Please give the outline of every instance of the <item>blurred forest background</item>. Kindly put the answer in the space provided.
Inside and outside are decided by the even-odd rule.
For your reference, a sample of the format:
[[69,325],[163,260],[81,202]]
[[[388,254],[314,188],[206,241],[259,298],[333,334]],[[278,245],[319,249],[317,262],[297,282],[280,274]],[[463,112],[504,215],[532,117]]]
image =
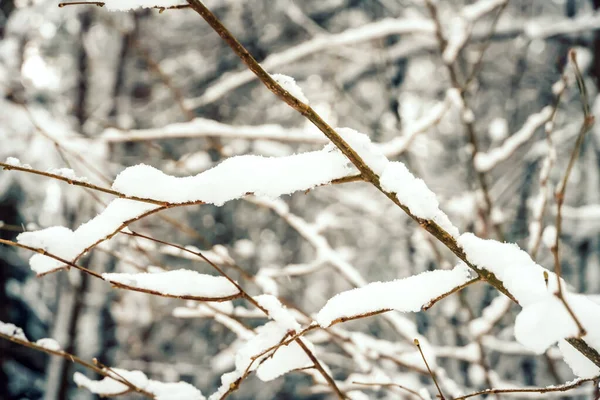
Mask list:
[[[389,159],[401,160],[437,194],[441,205],[461,231],[472,231],[483,237],[503,238],[533,252],[540,264],[552,269],[552,254],[542,239],[537,245],[536,220],[543,227],[554,223],[552,195],[541,218],[534,207],[562,176],[583,118],[580,96],[571,79],[558,107],[551,136],[558,155],[546,181],[539,176],[549,150],[543,122],[532,127],[528,118],[553,105],[569,49],[576,48],[594,110],[600,81],[600,0],[510,0],[469,22],[470,38],[453,63],[462,81],[476,71],[466,91],[479,151],[498,148],[525,126],[533,134],[484,176],[493,208],[486,214],[464,121],[447,92],[454,85],[443,62],[428,10],[421,0],[213,0],[205,2],[269,72],[295,77],[313,106],[333,126],[347,126],[368,134],[374,142],[384,143]],[[321,148],[327,142],[320,133],[248,74],[239,60],[202,19],[190,9],[113,12],[92,5],[61,7],[49,0],[0,0],[0,161],[13,156],[39,170],[68,166],[98,185],[109,186],[116,173],[141,162],[178,176],[200,173],[233,154],[279,156]],[[344,273],[349,265],[367,281],[387,280],[454,265],[455,258],[386,198],[364,182],[328,186],[282,198],[291,214],[256,199],[232,201],[222,207],[197,206],[174,209],[136,222],[136,229],[167,241],[228,254],[231,274],[241,280],[239,267],[251,277],[254,295],[269,290],[310,315],[332,296],[355,285]],[[187,380],[208,395],[219,385],[219,376],[232,368],[234,333],[216,321],[193,312],[198,305],[113,289],[74,270],[37,278],[27,264],[30,253],[0,245],[0,320],[21,326],[30,339],[52,337],[73,354],[119,368],[138,369],[158,380]],[[435,348],[439,367],[461,388],[560,384],[574,377],[556,352],[534,357],[515,342],[512,330],[517,307],[495,301],[502,311],[487,330],[476,335],[473,323],[499,294],[487,285],[477,285],[441,302],[429,311],[408,316]],[[580,293],[600,295],[600,131],[595,127],[585,140],[569,186],[564,213],[562,260],[565,279]],[[74,228],[97,214],[110,196],[22,172],[0,171],[0,237],[13,240],[20,231],[58,225]],[[0,399],[90,399],[96,396],[75,387],[71,376],[78,366],[4,341],[0,343]],[[98,272],[144,270],[152,265],[209,271],[208,266],[160,246],[121,234],[89,253],[82,263]],[[237,399],[325,398],[303,373],[293,373],[265,385],[253,376],[231,397]],[[361,363],[315,333],[318,354],[341,382],[362,369]],[[381,315],[346,324],[341,328],[398,344],[391,354],[411,346]],[[396,383],[432,388],[429,375],[391,358],[375,362]],[[471,1],[437,1],[439,19],[448,38],[468,19]],[[397,398],[411,395],[401,391],[361,388],[369,398]],[[570,398],[590,398],[590,388],[561,394]],[[265,321],[251,315],[240,319],[252,327]]]

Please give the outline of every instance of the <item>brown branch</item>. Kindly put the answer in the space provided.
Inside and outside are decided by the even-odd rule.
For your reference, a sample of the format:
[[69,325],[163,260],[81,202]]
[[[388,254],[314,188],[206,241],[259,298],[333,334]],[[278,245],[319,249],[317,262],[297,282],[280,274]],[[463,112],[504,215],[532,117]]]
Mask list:
[[62,2],[58,4],[58,8],[62,8],[66,6],[79,5],[94,5],[100,7],[102,7],[106,4],[103,2],[96,2],[78,1],[74,1],[70,2]]
[[[471,168],[474,172],[477,178],[480,187],[482,191],[485,203],[485,210],[484,220],[491,223],[496,233],[497,238],[501,241],[504,241],[504,235],[500,226],[492,220],[492,214],[493,206],[490,195],[485,173],[478,171],[475,165],[475,157],[479,149],[478,142],[474,122],[471,118],[466,118],[464,110],[461,110],[461,119],[466,131],[467,138],[471,146]],[[448,44],[447,40],[443,36],[441,23],[438,14],[436,5],[430,0],[424,0],[435,26],[435,33],[438,43],[440,54],[443,54]],[[467,105],[466,90],[466,85],[461,85],[456,67],[455,62],[450,63],[444,63],[448,72],[452,86],[459,93],[462,102],[466,110],[471,110]]]
[[[408,207],[399,202],[395,194],[386,191],[380,186],[379,178],[354,150],[309,106],[299,100],[288,92],[276,82],[272,78],[208,8],[199,0],[187,0],[191,6],[212,28],[268,89],[283,101],[308,119],[336,145],[340,150],[355,166],[360,172],[364,179],[372,184],[421,226],[435,237],[486,281],[502,293],[518,304],[517,300],[505,287],[503,283],[492,273],[470,262],[464,251],[458,244],[455,238],[433,221],[420,218],[411,213]],[[568,340],[574,347],[600,367],[600,354],[581,339],[572,338]]]
[[98,374],[110,378],[127,386],[130,390],[152,399],[156,397],[151,393],[146,391],[136,386],[126,379],[120,376],[114,376],[110,373],[108,373],[103,369],[93,364],[83,360],[74,355],[62,350],[53,350],[36,344],[27,340],[20,339],[14,336],[8,335],[0,332],[0,338],[4,339],[23,346],[52,355],[61,357],[67,360],[78,364],[97,373]]
[[429,301],[429,302],[422,306],[422,311],[427,311],[432,307],[439,301],[451,295],[460,291],[468,286],[482,280],[479,276],[472,279],[461,285],[457,286],[451,290]]
[[[163,297],[200,301],[210,301],[217,302],[230,300],[235,298],[239,298],[242,294],[238,294],[220,298],[211,298],[198,296],[184,295],[180,296],[176,295],[166,294],[151,290],[142,288],[139,288],[116,282],[104,279],[100,273],[91,270],[46,251],[46,250],[21,244],[21,243],[11,241],[0,238],[0,244],[3,244],[28,250],[56,260],[64,264],[68,267],[72,267],[96,278],[112,284],[115,287],[123,289],[155,295]],[[239,287],[237,283],[235,287]],[[44,274],[40,274],[42,277]]]
[[454,398],[453,400],[462,400],[473,397],[483,395],[491,394],[514,393],[540,393],[561,392],[565,392],[578,387],[587,382],[591,382],[598,378],[597,376],[596,378],[578,379],[571,383],[566,384],[559,386],[552,386],[541,388],[525,388],[503,389],[487,389],[469,394],[464,396]]
[[420,345],[419,340],[415,338],[414,343],[418,349],[419,352],[435,385],[437,389],[441,400],[445,400],[445,398],[441,389],[434,374],[433,373],[425,357]]
[[[58,4],[58,8],[62,8],[66,6],[81,5],[94,5],[100,7],[104,7],[106,2],[84,1],[72,1],[70,2],[62,2]],[[160,14],[167,10],[171,10],[184,9],[189,8],[189,5],[182,4],[184,5],[175,5],[166,7],[162,6],[154,6],[149,8],[158,9]]]
[[[5,170],[14,170],[43,176],[62,181],[75,186],[85,187],[86,188],[113,195],[117,197],[142,202],[163,206],[169,205],[170,203],[153,199],[134,196],[129,196],[117,191],[92,184],[88,182],[84,181],[71,179],[63,176],[26,167],[13,165],[2,162],[0,162],[0,166]],[[201,204],[200,202],[195,204]]]
[[370,386],[392,387],[395,387],[403,390],[419,398],[424,400],[424,397],[416,391],[399,384],[393,383],[385,383],[371,382],[373,383],[363,382],[353,381],[352,383],[357,385]]
[[561,281],[562,269],[559,252],[560,240],[562,229],[562,207],[564,203],[565,195],[568,181],[575,163],[579,155],[585,137],[587,133],[592,127],[594,123],[594,116],[590,114],[589,104],[586,91],[581,72],[578,66],[575,53],[572,49],[569,54],[574,67],[578,86],[581,94],[582,105],[584,114],[584,120],[582,124],[574,147],[563,178],[555,195],[557,205],[556,228],[556,235],[554,243],[551,249],[554,259],[555,269],[555,273],[557,277],[557,291],[556,295],[561,301],[577,326],[580,338],[586,334],[585,329],[565,299]]
[[[126,234],[147,239],[166,245],[171,246],[178,249],[195,255],[199,257],[216,269],[219,273],[231,282],[240,292],[240,296],[244,297],[256,307],[262,311],[268,316],[269,312],[263,307],[236,282],[231,278],[217,265],[201,253],[190,250],[178,245],[157,239],[141,234],[134,232],[126,233]],[[333,379],[325,370],[314,354],[310,350],[302,340],[299,334],[294,337],[293,341],[297,342],[313,363],[315,368],[318,370],[334,391],[339,398],[343,400],[347,397],[340,390]],[[273,347],[275,350],[281,346],[283,342],[279,342],[281,343]],[[240,378],[235,386],[237,388],[241,382]],[[268,352],[271,349],[266,349],[264,353]],[[249,371],[251,364],[247,368],[247,372]],[[256,356],[251,363],[257,358],[261,356]],[[306,330],[302,332],[302,334],[306,332]]]
[[343,400],[348,397],[340,390],[335,381],[331,376],[323,367],[319,361],[310,349],[309,349],[301,338],[298,338],[296,341],[313,363],[315,368],[316,368],[327,382],[339,399]]
[[482,45],[477,59],[472,68],[471,72],[467,77],[464,84],[465,90],[473,82],[481,70],[483,63],[484,56],[491,43],[497,27],[500,18],[507,6],[509,2],[508,0],[505,0],[501,5],[492,22],[488,36],[484,40]]

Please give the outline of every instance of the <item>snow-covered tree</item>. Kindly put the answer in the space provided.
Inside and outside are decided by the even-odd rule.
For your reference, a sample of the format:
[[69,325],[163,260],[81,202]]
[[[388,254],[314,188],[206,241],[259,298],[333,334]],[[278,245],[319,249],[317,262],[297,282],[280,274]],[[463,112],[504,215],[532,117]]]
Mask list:
[[584,1],[288,0],[115,0],[62,3],[34,0],[0,2],[0,289],[0,398],[42,398],[46,399],[143,396],[156,399],[287,398],[431,398],[462,399],[479,396],[600,398],[600,219],[599,130],[594,126],[600,75],[600,1]]

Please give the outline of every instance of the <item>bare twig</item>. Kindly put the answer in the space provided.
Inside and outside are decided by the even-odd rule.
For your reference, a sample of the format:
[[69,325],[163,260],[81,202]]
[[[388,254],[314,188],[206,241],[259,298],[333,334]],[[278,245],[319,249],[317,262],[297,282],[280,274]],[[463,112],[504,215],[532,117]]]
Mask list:
[[363,382],[353,381],[352,383],[354,384],[366,386],[371,386],[392,387],[396,387],[405,391],[419,398],[424,400],[424,397],[416,391],[399,384],[394,383],[390,383],[380,382],[382,383],[374,382],[371,383],[367,382]]
[[[420,225],[434,236],[485,280],[516,303],[519,303],[499,279],[492,273],[471,263],[464,251],[458,244],[455,238],[433,221],[417,217],[406,206],[399,202],[395,194],[386,191],[381,187],[378,176],[373,171],[336,131],[323,120],[311,107],[297,99],[276,82],[272,78],[208,8],[199,0],[187,0],[191,6],[213,29],[244,63],[270,91],[291,107],[303,115],[328,137],[357,168],[365,180],[371,183]],[[583,340],[578,338],[570,338],[566,340],[593,362],[600,367],[600,354]]]
[[451,290],[431,300],[426,304],[422,306],[422,310],[424,311],[428,310],[441,300],[451,295],[460,291],[468,286],[482,280],[479,276],[468,281],[461,285],[457,286]]
[[473,397],[478,396],[491,394],[514,393],[542,393],[561,392],[565,392],[578,387],[587,382],[591,382],[599,378],[578,379],[570,383],[558,386],[551,386],[540,388],[525,388],[503,389],[488,389],[476,392],[463,396],[454,398],[453,400],[462,400]]
[[554,257],[555,271],[557,278],[557,291],[556,295],[561,301],[577,326],[580,337],[584,336],[586,332],[583,326],[567,302],[564,296],[561,279],[562,269],[559,250],[561,231],[562,233],[562,208],[569,178],[574,165],[579,155],[583,141],[587,133],[594,124],[594,117],[591,115],[585,85],[576,60],[576,54],[572,49],[569,53],[575,72],[578,87],[580,91],[583,111],[584,113],[584,120],[581,126],[576,142],[566,169],[565,174],[556,191],[555,196],[557,205],[556,228],[556,235],[554,243],[551,249]]
[[444,400],[445,398],[439,385],[435,376],[432,372],[430,367],[425,357],[420,345],[419,340],[415,338],[414,343],[418,349],[421,356],[437,389],[441,400]]
[[4,339],[29,348],[52,355],[61,357],[67,360],[78,364],[101,375],[115,380],[127,386],[130,390],[138,393],[148,398],[154,399],[156,397],[151,393],[146,391],[136,386],[126,379],[120,376],[115,376],[104,369],[81,359],[74,355],[62,350],[53,350],[29,341],[25,340],[0,332],[0,338]]
[[[465,128],[468,140],[471,146],[471,167],[477,177],[485,202],[485,209],[484,220],[491,223],[499,240],[504,242],[504,235],[500,225],[492,220],[493,205],[491,199],[485,173],[478,171],[475,165],[475,157],[479,149],[477,136],[473,119],[465,115],[472,112],[467,104],[466,91],[466,85],[461,85],[459,78],[457,69],[454,60],[450,63],[444,63],[448,72],[452,86],[459,94],[465,109],[460,113],[462,122]],[[447,47],[448,41],[443,37],[442,26],[438,14],[437,6],[430,0],[424,0],[436,28],[435,32],[438,43],[440,54],[443,54]]]

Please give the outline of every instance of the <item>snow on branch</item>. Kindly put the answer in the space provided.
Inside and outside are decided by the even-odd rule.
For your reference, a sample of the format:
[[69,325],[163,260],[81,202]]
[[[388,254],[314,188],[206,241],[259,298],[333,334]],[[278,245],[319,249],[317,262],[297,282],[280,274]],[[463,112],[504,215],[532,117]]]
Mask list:
[[[458,243],[464,250],[469,261],[481,268],[493,273],[503,283],[505,287],[523,307],[538,301],[546,296],[549,290],[556,290],[556,277],[552,278],[553,274],[533,261],[528,253],[522,250],[515,243],[503,243],[493,240],[480,239],[471,233],[464,233],[458,239]],[[545,272],[550,275],[549,286],[547,288],[544,277]]]
[[584,355],[565,340],[559,340],[558,347],[564,359],[575,375],[581,378],[594,378],[600,376],[600,368]]
[[[371,23],[336,34],[320,35],[312,39],[283,51],[269,56],[260,63],[265,70],[274,70],[315,53],[342,46],[347,46],[365,42],[390,35],[397,34],[405,34],[434,33],[434,24],[429,19],[411,17],[394,19],[389,18]],[[212,103],[231,91],[255,79],[255,75],[250,71],[245,69],[241,71],[226,74],[213,85],[208,88],[201,97],[188,100],[187,106],[193,108]]]
[[[281,157],[265,157],[250,155],[231,157],[213,168],[194,176],[182,177],[170,176],[150,166],[142,164],[127,168],[118,175],[112,186],[114,192],[127,197],[113,200],[102,213],[73,231],[64,227],[53,227],[34,232],[24,232],[17,237],[18,243],[46,251],[65,260],[73,261],[102,241],[108,239],[131,222],[162,209],[179,205],[208,203],[220,206],[229,201],[251,194],[273,198],[299,191],[304,191],[356,173],[349,160],[331,143],[321,150]],[[398,200],[407,206],[415,216],[434,221],[456,238],[459,233],[439,207],[436,197],[423,181],[414,177],[401,162],[389,162],[378,146],[372,144],[368,136],[348,128],[337,128],[338,133],[376,174],[380,174],[383,188],[396,193]],[[38,274],[45,274],[64,267],[63,263],[41,254],[35,254],[30,261],[31,268]]]
[[422,219],[434,221],[451,235],[455,237],[459,237],[459,231],[450,221],[447,215],[440,210],[438,201],[436,196],[427,186],[424,181],[414,176],[406,167],[402,162],[389,162],[381,176],[381,185],[383,189],[389,192],[395,193],[399,202],[408,207],[412,214]]
[[[514,244],[481,239],[470,233],[465,233],[457,240],[465,252],[468,260],[479,267],[492,272],[503,284],[523,308],[516,320],[515,335],[517,341],[529,349],[540,354],[556,342],[566,338],[578,337],[578,328],[561,300],[556,296],[557,286],[556,275],[535,263],[527,253]],[[594,349],[600,349],[600,327],[596,321],[600,313],[600,305],[583,295],[569,293],[563,288],[565,299],[587,332],[582,338]],[[577,356],[567,351],[571,358],[565,354],[565,360],[575,372],[579,369],[598,375],[597,366],[577,351]],[[583,378],[590,375],[576,373]],[[566,284],[561,282],[562,287],[566,289]]]
[[177,138],[191,138],[215,136],[226,139],[269,140],[304,143],[326,144],[328,141],[322,134],[318,134],[312,130],[285,128],[280,125],[273,124],[250,126],[242,125],[238,126],[226,124],[214,120],[203,118],[196,118],[188,122],[173,123],[160,128],[151,129],[121,130],[109,128],[102,133],[99,138],[107,142],[127,142]]
[[304,95],[303,91],[293,78],[289,76],[281,74],[271,74],[271,77],[280,85],[293,96],[305,104],[309,104],[308,98]]
[[[517,317],[515,323],[515,337],[522,344],[538,354],[542,354],[549,347],[562,339],[578,336],[579,328],[567,310],[562,300],[553,293],[549,292],[545,297],[534,303],[524,307]],[[600,348],[600,326],[597,321],[600,314],[600,305],[594,302],[584,295],[563,292],[564,298],[571,308],[586,331],[584,338],[589,345],[596,348]]]
[[237,350],[235,358],[235,370],[225,374],[221,377],[221,385],[216,392],[210,396],[209,400],[223,399],[227,394],[236,389],[240,382],[250,373],[255,371],[259,379],[266,382],[273,380],[291,371],[310,367],[314,365],[306,352],[297,341],[302,340],[303,345],[312,353],[314,353],[314,346],[307,339],[299,338],[293,341],[289,340],[284,344],[289,337],[291,332],[285,325],[275,320],[266,323],[255,330],[256,334],[248,340]]
[[538,128],[542,126],[552,118],[553,112],[553,108],[549,106],[543,109],[538,113],[533,114],[528,117],[522,128],[507,139],[504,142],[500,147],[493,149],[487,153],[480,152],[476,154],[474,162],[476,169],[480,172],[487,172],[494,168],[499,163],[509,158],[517,149],[528,141],[534,134]]
[[203,202],[220,206],[228,201],[240,198],[250,193],[273,198],[298,191],[311,189],[319,185],[326,184],[337,178],[347,176],[352,170],[347,159],[338,151],[327,145],[323,150],[282,157],[266,157],[251,155],[232,157],[224,161],[215,167],[195,176],[181,178],[167,175],[151,166],[141,164],[126,169],[119,174],[112,185],[114,189],[131,196],[141,196],[171,203]]
[[227,301],[240,296],[241,294],[237,286],[226,278],[221,276],[213,276],[199,273],[189,270],[181,269],[179,270],[151,273],[106,273],[102,274],[103,278],[117,287],[158,294],[164,296],[195,300],[212,301]]
[[403,312],[419,312],[422,307],[435,298],[446,293],[470,280],[470,275],[468,267],[462,263],[451,270],[438,270],[426,272],[403,279],[399,279],[388,282],[377,282],[371,283],[361,288],[354,289],[340,293],[330,299],[318,313],[316,319],[320,326],[327,327],[338,321],[342,321],[381,312],[382,311],[395,310]]
[[188,4],[183,0],[103,0],[104,7],[110,11],[127,11],[136,9],[141,8],[165,8]]
[[105,368],[106,376],[100,380],[92,380],[81,373],[76,372],[73,377],[76,384],[102,397],[120,395],[131,391],[130,387],[123,383],[124,380],[154,395],[154,400],[205,400],[205,398],[199,390],[188,383],[183,381],[170,383],[166,383],[149,379],[143,372],[138,370],[130,371],[124,369],[112,368]]
[[[61,226],[56,226],[32,232],[24,232],[17,236],[18,243],[43,250],[68,261],[73,261],[100,241],[112,237],[114,233],[125,227],[127,222],[138,218],[161,207],[152,204],[125,199],[114,199],[103,212],[91,220],[78,227],[75,231]],[[63,268],[64,264],[57,260],[40,254],[35,254],[30,259],[30,265],[33,271],[40,275],[48,273]]]
[[502,6],[509,0],[480,0],[472,4],[466,5],[459,13],[466,19],[472,22],[475,21],[494,10],[494,9]]
[[21,328],[11,323],[7,323],[0,321],[0,334],[4,335],[11,338],[16,338],[16,339],[28,342],[29,341]]

